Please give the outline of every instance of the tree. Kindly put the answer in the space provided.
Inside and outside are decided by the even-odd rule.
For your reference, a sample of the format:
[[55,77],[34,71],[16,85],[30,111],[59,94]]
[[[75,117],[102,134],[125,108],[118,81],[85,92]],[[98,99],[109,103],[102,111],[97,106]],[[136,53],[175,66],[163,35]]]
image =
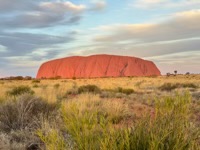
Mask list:
[[186,72],[186,75],[190,75],[190,72]]
[[177,75],[177,70],[174,71],[175,75]]
[[169,77],[170,75],[170,73],[166,73],[166,76]]

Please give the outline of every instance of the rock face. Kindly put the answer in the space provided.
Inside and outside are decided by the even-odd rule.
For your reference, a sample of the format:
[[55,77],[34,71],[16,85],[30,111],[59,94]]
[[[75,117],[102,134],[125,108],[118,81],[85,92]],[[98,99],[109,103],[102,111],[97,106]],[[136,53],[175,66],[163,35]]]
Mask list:
[[105,55],[94,55],[92,56],[82,57],[78,56],[68,57],[60,59],[53,60],[42,64],[38,72],[37,77],[38,79],[43,78],[51,78],[55,77],[68,78],[86,78],[107,77],[115,77],[136,76],[146,76],[161,75],[159,70],[153,62],[134,57],[125,56]]

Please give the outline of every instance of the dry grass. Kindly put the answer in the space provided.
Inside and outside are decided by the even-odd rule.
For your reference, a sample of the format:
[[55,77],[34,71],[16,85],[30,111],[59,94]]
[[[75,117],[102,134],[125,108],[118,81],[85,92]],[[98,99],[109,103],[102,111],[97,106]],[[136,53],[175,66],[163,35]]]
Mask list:
[[[159,87],[165,83],[178,83],[182,84],[189,83],[187,84],[192,83],[198,86],[199,88],[200,84],[200,75],[192,75],[188,76],[178,75],[177,76],[165,77],[166,76],[156,77],[140,77],[118,78],[106,78],[84,79],[79,79],[73,80],[69,79],[49,80],[41,80],[40,83],[37,83],[38,87],[33,89],[36,93],[36,95],[40,95],[44,97],[48,97],[48,99],[52,99],[52,100],[56,97],[58,91],[59,93],[59,94],[63,94],[68,90],[72,88],[75,84],[78,88],[79,87],[83,85],[95,85],[101,88],[102,89],[114,89],[118,87],[129,88],[134,90],[138,92],[146,92],[155,90],[156,91],[158,87]],[[5,92],[11,88],[15,86],[21,85],[25,85],[32,86],[36,84],[31,81],[0,81],[0,88],[1,90],[0,97],[5,96]],[[60,89],[57,91],[55,89],[55,85],[57,84],[61,85],[56,89]],[[48,93],[48,95],[45,94]]]
[[[20,102],[20,96],[14,99],[6,94],[15,87],[22,86],[29,86],[34,91],[34,95],[29,98],[27,102],[37,95],[39,100],[43,99],[49,104],[55,105],[59,110],[59,114],[51,116],[56,118],[56,122],[47,117],[37,118],[40,122],[40,127],[30,131],[24,130],[24,126],[18,130],[15,130],[15,123],[10,127],[9,132],[5,133],[0,128],[0,148],[5,149],[12,146],[16,149],[25,149],[30,143],[28,136],[38,139],[39,136],[41,142],[45,143],[47,149],[72,149],[76,148],[81,149],[96,149],[95,145],[104,149],[113,149],[119,146],[125,146],[124,149],[131,149],[129,141],[130,136],[137,138],[131,131],[125,129],[135,126],[139,134],[144,137],[140,140],[145,140],[154,148],[154,146],[160,146],[158,140],[164,130],[161,128],[172,129],[162,121],[170,121],[166,118],[172,117],[174,125],[181,127],[179,131],[183,141],[186,140],[182,134],[187,134],[185,138],[190,137],[190,128],[187,128],[188,131],[180,132],[186,127],[179,124],[179,115],[182,115],[184,123],[199,130],[200,120],[200,75],[178,75],[168,77],[164,76],[158,77],[138,77],[116,78],[76,79],[77,80],[67,79],[32,81],[0,81],[0,105],[2,109],[11,107],[17,112],[19,103],[22,111],[18,114],[24,114],[23,108]],[[180,100],[190,99],[189,96],[177,97],[177,92],[181,95],[187,90],[193,98],[185,106]],[[152,120],[157,114],[160,109],[159,115],[163,113],[163,117],[159,116],[156,121],[163,123],[162,125],[158,123],[151,127],[152,131],[148,128],[147,124],[152,124]],[[142,133],[150,132],[157,143],[149,143],[149,139]],[[95,85],[99,92],[94,92],[85,88],[92,87],[87,85]],[[179,104],[188,109],[180,108],[181,112],[177,112],[174,106],[178,108]],[[18,119],[22,116],[15,113],[13,118]],[[175,111],[177,114],[177,119],[171,116]],[[7,113],[0,113],[6,115],[10,113],[10,109],[6,109]],[[150,116],[150,120],[145,120],[145,116]],[[83,92],[79,92],[80,87],[84,88]],[[178,131],[173,130],[173,133],[178,135]],[[161,90],[162,85],[166,89],[171,90]],[[128,91],[128,94],[122,92],[124,89]],[[10,145],[11,140],[15,145]],[[176,88],[170,88],[175,84]],[[123,90],[117,90],[119,86]],[[161,99],[167,103],[161,103]],[[139,122],[142,126],[137,126]],[[160,128],[158,131],[155,127]],[[26,108],[25,102],[23,105]],[[138,147],[142,146],[139,143]],[[34,105],[41,103],[34,103]],[[24,140],[19,142],[22,138]],[[185,145],[178,145],[179,147]],[[113,147],[109,144],[112,143]],[[17,138],[19,141],[15,141]],[[177,136],[171,137],[176,138]],[[168,114],[164,112],[169,112]],[[154,149],[159,149],[158,147]]]

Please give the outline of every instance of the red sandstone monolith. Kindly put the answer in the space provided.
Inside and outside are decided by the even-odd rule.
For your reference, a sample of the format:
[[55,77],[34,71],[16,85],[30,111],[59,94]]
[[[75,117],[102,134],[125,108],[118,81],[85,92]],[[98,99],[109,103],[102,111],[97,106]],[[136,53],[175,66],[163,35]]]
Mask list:
[[38,71],[37,76],[38,79],[43,78],[53,78],[57,77],[66,78],[83,78],[116,77],[138,76],[157,76],[161,75],[161,74],[159,70],[153,62],[134,57],[125,56],[105,55],[94,55],[85,57],[80,56],[76,56],[63,58],[50,61],[46,62],[42,64]]

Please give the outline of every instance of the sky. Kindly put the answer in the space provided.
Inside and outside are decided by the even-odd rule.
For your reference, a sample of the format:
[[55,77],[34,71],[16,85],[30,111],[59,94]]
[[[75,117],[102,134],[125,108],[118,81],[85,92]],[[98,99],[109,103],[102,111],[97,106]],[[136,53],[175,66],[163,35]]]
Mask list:
[[173,73],[175,69],[180,73],[200,73],[200,0],[68,0],[0,0],[0,77],[11,76],[31,76],[35,77],[41,64],[49,60],[77,55],[84,56],[99,54],[109,54],[131,56],[153,61],[164,75],[168,72]]

